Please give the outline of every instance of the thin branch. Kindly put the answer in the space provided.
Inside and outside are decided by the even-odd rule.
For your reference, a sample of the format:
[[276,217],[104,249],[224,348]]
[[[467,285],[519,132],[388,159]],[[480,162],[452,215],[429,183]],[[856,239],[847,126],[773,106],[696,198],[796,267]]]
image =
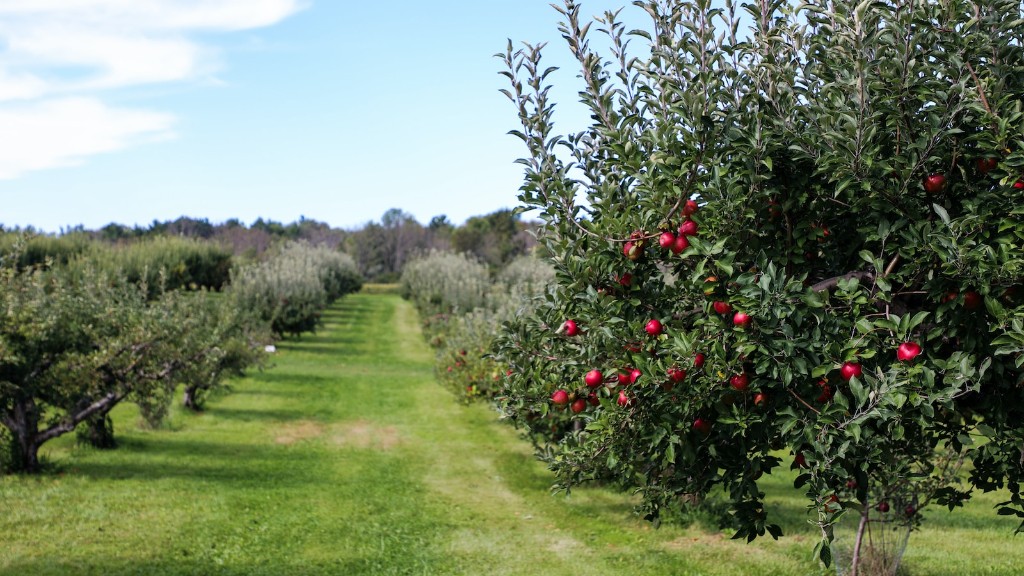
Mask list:
[[787,391],[803,405],[816,414],[820,416],[821,412],[812,406],[792,390],[791,389]]
[[986,96],[982,88],[980,80],[976,74],[969,60],[964,62],[976,85],[979,96],[983,105],[983,106],[990,115],[995,116],[989,104]]
[[830,290],[836,287],[840,281],[849,279],[866,280],[873,280],[875,276],[874,273],[865,271],[856,271],[842,275],[823,280],[811,286],[811,289],[815,292],[822,292]]

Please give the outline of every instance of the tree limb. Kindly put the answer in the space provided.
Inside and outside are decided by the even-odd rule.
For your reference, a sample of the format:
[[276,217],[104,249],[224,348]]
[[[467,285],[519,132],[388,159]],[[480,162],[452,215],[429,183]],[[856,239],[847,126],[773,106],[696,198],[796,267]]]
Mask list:
[[874,273],[865,271],[856,271],[842,275],[823,280],[811,286],[811,289],[815,292],[822,292],[830,290],[836,287],[840,281],[850,279],[865,280],[873,280],[875,277]]

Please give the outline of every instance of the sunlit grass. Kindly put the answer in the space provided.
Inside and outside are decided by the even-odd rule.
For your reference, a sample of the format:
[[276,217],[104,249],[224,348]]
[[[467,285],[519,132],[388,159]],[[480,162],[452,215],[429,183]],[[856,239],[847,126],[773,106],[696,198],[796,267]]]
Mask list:
[[[270,368],[233,383],[233,393],[212,400],[205,414],[174,411],[165,430],[139,430],[137,412],[127,405],[114,413],[120,448],[108,452],[78,446],[70,436],[48,445],[44,453],[51,469],[41,476],[0,478],[0,573],[13,575],[76,574],[531,574],[820,575],[809,554],[817,536],[788,472],[765,477],[770,509],[788,534],[781,541],[759,540],[749,545],[732,541],[711,520],[688,527],[665,526],[657,530],[633,515],[633,499],[601,488],[574,490],[570,497],[550,494],[551,476],[531,455],[530,447],[484,406],[463,407],[432,379],[432,353],[422,341],[413,307],[393,295],[361,294],[347,297],[326,315],[326,326],[317,334],[281,344]],[[929,511],[925,530],[913,535],[905,564],[912,576],[951,574],[1019,574],[1024,562],[1024,541],[1012,539],[1013,522],[993,514],[994,497],[982,497],[963,512]]]

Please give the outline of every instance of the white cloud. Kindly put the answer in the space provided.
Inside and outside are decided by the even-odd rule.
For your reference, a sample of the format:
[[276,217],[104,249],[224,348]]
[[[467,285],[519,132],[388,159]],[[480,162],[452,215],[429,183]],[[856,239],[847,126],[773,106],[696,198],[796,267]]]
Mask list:
[[173,117],[168,114],[144,110],[116,109],[107,106],[97,99],[84,97],[72,97],[25,104],[16,104],[0,108],[0,179],[13,179],[28,171],[80,164],[87,156],[118,150],[140,142],[172,137]]
[[211,32],[228,32],[273,25],[302,8],[306,0],[0,0],[0,155],[0,178],[13,178],[28,171],[79,163],[87,156],[130,146],[155,135],[168,136],[173,119],[170,114],[113,107],[102,102],[113,90],[139,85],[196,80],[210,75],[218,63],[217,49],[194,38],[199,32],[208,39]]

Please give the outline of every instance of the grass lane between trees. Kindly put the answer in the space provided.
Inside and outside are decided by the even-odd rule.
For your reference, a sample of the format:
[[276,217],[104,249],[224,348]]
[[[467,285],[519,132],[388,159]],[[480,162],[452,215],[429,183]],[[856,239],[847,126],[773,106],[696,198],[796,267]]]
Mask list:
[[[434,382],[432,353],[421,338],[415,309],[395,295],[377,293],[348,296],[329,310],[319,333],[281,344],[270,368],[233,383],[233,393],[213,400],[202,415],[175,411],[164,430],[139,430],[137,410],[124,405],[113,412],[120,448],[105,452],[75,445],[73,437],[62,438],[44,451],[51,469],[39,477],[0,477],[0,574],[221,574],[225,575],[342,574],[553,574],[800,575],[821,573],[809,559],[815,537],[787,473],[765,481],[773,509],[788,534],[779,543],[766,539],[745,546],[708,523],[655,529],[633,516],[630,498],[605,489],[575,490],[570,497],[550,494],[551,475],[532,457],[529,445],[484,406],[463,407]],[[991,507],[999,498],[982,497],[964,511],[930,510],[925,530],[913,534],[905,565],[909,575],[969,574],[1019,574],[1024,562],[1024,543],[1012,537],[1013,522],[996,516]]]

